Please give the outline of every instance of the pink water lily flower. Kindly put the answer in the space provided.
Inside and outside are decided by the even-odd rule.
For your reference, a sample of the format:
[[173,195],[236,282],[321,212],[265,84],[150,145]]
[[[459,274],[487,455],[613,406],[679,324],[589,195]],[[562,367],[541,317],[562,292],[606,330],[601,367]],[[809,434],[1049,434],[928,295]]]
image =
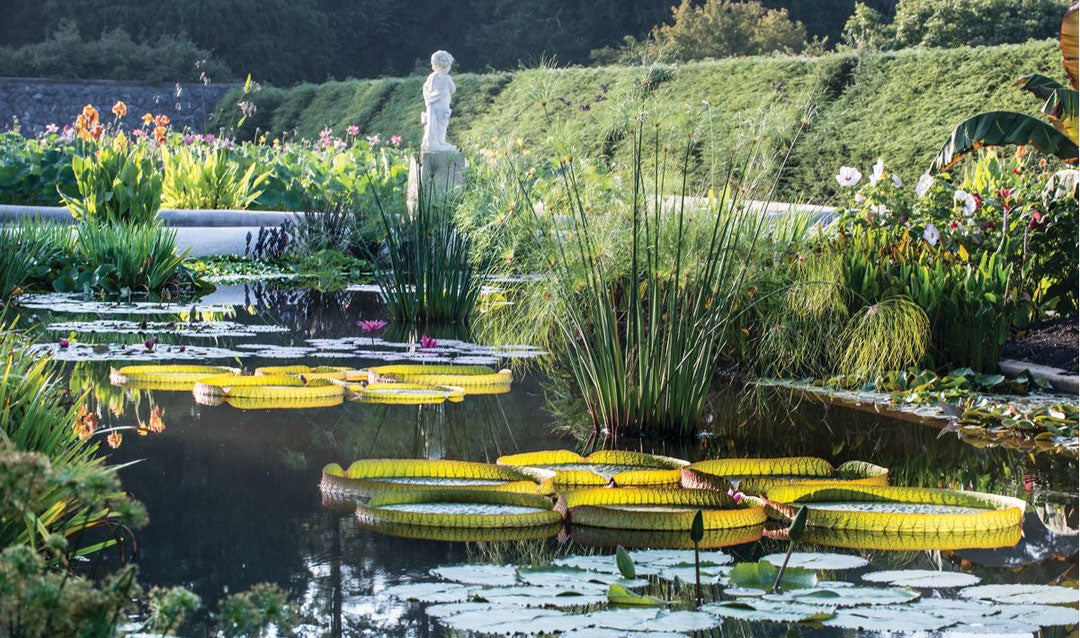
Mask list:
[[364,320],[358,321],[356,325],[361,328],[364,333],[369,334],[376,332],[383,329],[388,325],[387,321],[379,319],[380,320]]

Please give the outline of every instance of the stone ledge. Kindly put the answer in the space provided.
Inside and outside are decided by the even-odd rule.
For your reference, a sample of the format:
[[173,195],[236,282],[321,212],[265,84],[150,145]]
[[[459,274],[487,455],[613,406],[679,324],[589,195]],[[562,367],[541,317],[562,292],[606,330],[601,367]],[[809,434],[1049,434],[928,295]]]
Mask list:
[[[161,209],[157,217],[168,227],[268,227],[280,225],[283,221],[295,219],[296,216],[305,214],[286,211],[211,210],[171,209]],[[34,206],[0,205],[0,223],[9,223],[24,219],[36,218],[61,223],[75,223],[69,208],[58,206]]]
[[999,364],[1001,371],[1006,374],[1015,376],[1027,371],[1037,379],[1049,382],[1054,389],[1066,393],[1071,393],[1074,397],[1080,394],[1080,376],[1055,368],[1026,362],[1011,360],[1002,360]]

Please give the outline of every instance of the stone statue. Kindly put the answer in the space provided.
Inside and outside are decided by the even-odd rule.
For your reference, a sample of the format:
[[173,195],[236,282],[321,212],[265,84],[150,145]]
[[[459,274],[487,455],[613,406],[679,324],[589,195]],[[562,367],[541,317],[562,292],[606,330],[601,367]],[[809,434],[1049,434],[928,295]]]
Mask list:
[[446,142],[446,134],[451,111],[451,97],[456,90],[456,86],[449,73],[453,58],[448,52],[441,50],[431,55],[431,64],[433,71],[427,78],[423,86],[423,93],[426,109],[420,118],[425,127],[421,150],[427,152],[435,152],[446,151],[457,152],[457,147]]

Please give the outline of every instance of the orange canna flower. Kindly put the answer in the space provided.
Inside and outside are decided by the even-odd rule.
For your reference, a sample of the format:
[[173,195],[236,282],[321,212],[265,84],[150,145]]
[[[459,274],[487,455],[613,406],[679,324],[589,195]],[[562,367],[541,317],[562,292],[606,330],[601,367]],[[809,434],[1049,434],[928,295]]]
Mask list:
[[164,431],[165,425],[163,421],[164,409],[160,406],[155,406],[151,409],[149,421],[149,430],[154,433],[160,433]]
[[145,124],[149,124],[154,121],[154,116],[150,113],[149,112],[143,115],[142,118],[142,122]]
[[123,117],[127,114],[127,109],[126,105],[123,101],[119,101],[113,105],[112,109],[112,113],[118,118]]
[[120,446],[123,439],[123,435],[119,432],[113,432],[108,435],[107,440],[109,447],[114,449]]
[[81,116],[91,125],[98,122],[99,119],[99,115],[96,109],[92,105],[88,104],[84,106]]
[[166,128],[160,125],[155,127],[154,131],[155,139],[159,144],[166,142]]
[[162,114],[155,117],[154,120],[155,124],[159,127],[164,127],[170,125],[170,118],[166,115]]

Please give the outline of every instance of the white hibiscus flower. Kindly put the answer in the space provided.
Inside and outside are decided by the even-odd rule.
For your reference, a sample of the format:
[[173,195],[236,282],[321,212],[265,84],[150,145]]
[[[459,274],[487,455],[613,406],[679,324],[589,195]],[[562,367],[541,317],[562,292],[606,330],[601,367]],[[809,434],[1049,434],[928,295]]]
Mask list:
[[915,189],[916,195],[920,198],[924,197],[929,190],[933,183],[934,178],[926,172],[919,179]]
[[936,245],[940,239],[940,233],[934,224],[928,223],[923,233],[922,238],[932,246],[936,246]]
[[954,202],[962,204],[962,211],[964,216],[969,217],[973,215],[977,206],[976,198],[971,194],[959,189],[954,192]]
[[842,186],[847,187],[853,186],[861,180],[862,174],[857,168],[846,166],[842,166],[839,170],[839,172],[836,177],[837,182]]
[[869,179],[870,186],[876,186],[883,176],[884,174],[884,163],[882,158],[878,158],[877,162],[873,165],[872,173]]

